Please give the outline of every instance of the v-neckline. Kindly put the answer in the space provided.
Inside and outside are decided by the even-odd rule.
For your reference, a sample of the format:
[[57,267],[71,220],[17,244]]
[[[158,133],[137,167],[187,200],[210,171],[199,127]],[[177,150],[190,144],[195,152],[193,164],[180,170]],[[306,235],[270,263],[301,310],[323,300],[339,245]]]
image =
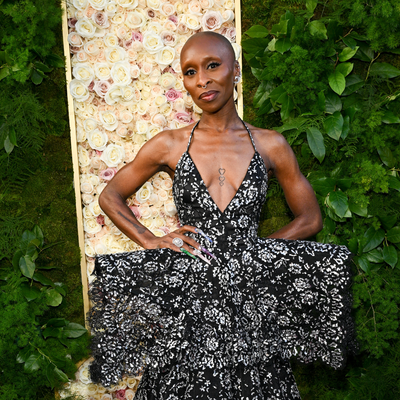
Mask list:
[[204,187],[209,198],[221,215],[224,215],[225,211],[229,208],[232,203],[236,198],[241,189],[244,184],[249,173],[249,170],[258,152],[255,150],[253,155],[250,161],[245,174],[236,192],[222,212],[220,208],[217,204],[212,197],[197,167],[190,154],[188,150],[184,153],[187,154],[193,165]]

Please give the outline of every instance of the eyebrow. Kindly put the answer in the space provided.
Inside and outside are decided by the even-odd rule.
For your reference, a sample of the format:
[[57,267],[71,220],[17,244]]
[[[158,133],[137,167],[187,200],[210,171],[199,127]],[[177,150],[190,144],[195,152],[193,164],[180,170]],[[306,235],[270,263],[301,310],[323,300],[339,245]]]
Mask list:
[[[203,62],[207,62],[211,60],[217,59],[222,62],[224,60],[217,55],[208,55],[210,56],[206,56],[202,61]],[[186,68],[190,68],[191,66],[191,60],[189,60],[188,62],[187,60],[188,66],[183,67],[181,64],[182,67],[182,70]]]

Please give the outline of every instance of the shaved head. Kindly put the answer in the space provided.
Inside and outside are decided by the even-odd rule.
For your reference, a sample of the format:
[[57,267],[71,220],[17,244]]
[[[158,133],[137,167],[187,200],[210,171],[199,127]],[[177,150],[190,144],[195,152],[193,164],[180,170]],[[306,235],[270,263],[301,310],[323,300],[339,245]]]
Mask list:
[[186,42],[182,49],[181,54],[183,54],[185,50],[193,44],[200,39],[201,40],[208,40],[217,42],[229,55],[231,58],[232,64],[235,60],[235,53],[232,45],[228,39],[224,36],[218,33],[211,31],[202,31],[204,32],[199,32],[191,36]]

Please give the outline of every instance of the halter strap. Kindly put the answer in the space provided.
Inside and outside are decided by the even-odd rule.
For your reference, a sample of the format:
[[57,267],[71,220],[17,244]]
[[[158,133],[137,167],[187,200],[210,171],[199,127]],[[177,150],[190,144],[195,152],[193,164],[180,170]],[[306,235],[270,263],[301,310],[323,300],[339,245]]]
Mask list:
[[[255,152],[257,152],[256,146],[250,130],[246,124],[242,119],[240,119],[247,131],[251,140]],[[188,152],[192,139],[194,131],[198,124],[199,124],[200,120],[193,126],[191,132],[187,146],[186,152]]]

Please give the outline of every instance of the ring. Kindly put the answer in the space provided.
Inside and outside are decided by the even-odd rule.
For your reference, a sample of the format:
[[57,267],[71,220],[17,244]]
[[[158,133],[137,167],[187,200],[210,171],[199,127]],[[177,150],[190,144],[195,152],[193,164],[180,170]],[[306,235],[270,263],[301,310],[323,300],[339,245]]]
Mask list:
[[173,244],[180,248],[182,247],[184,243],[182,239],[178,237],[175,237],[172,241]]

